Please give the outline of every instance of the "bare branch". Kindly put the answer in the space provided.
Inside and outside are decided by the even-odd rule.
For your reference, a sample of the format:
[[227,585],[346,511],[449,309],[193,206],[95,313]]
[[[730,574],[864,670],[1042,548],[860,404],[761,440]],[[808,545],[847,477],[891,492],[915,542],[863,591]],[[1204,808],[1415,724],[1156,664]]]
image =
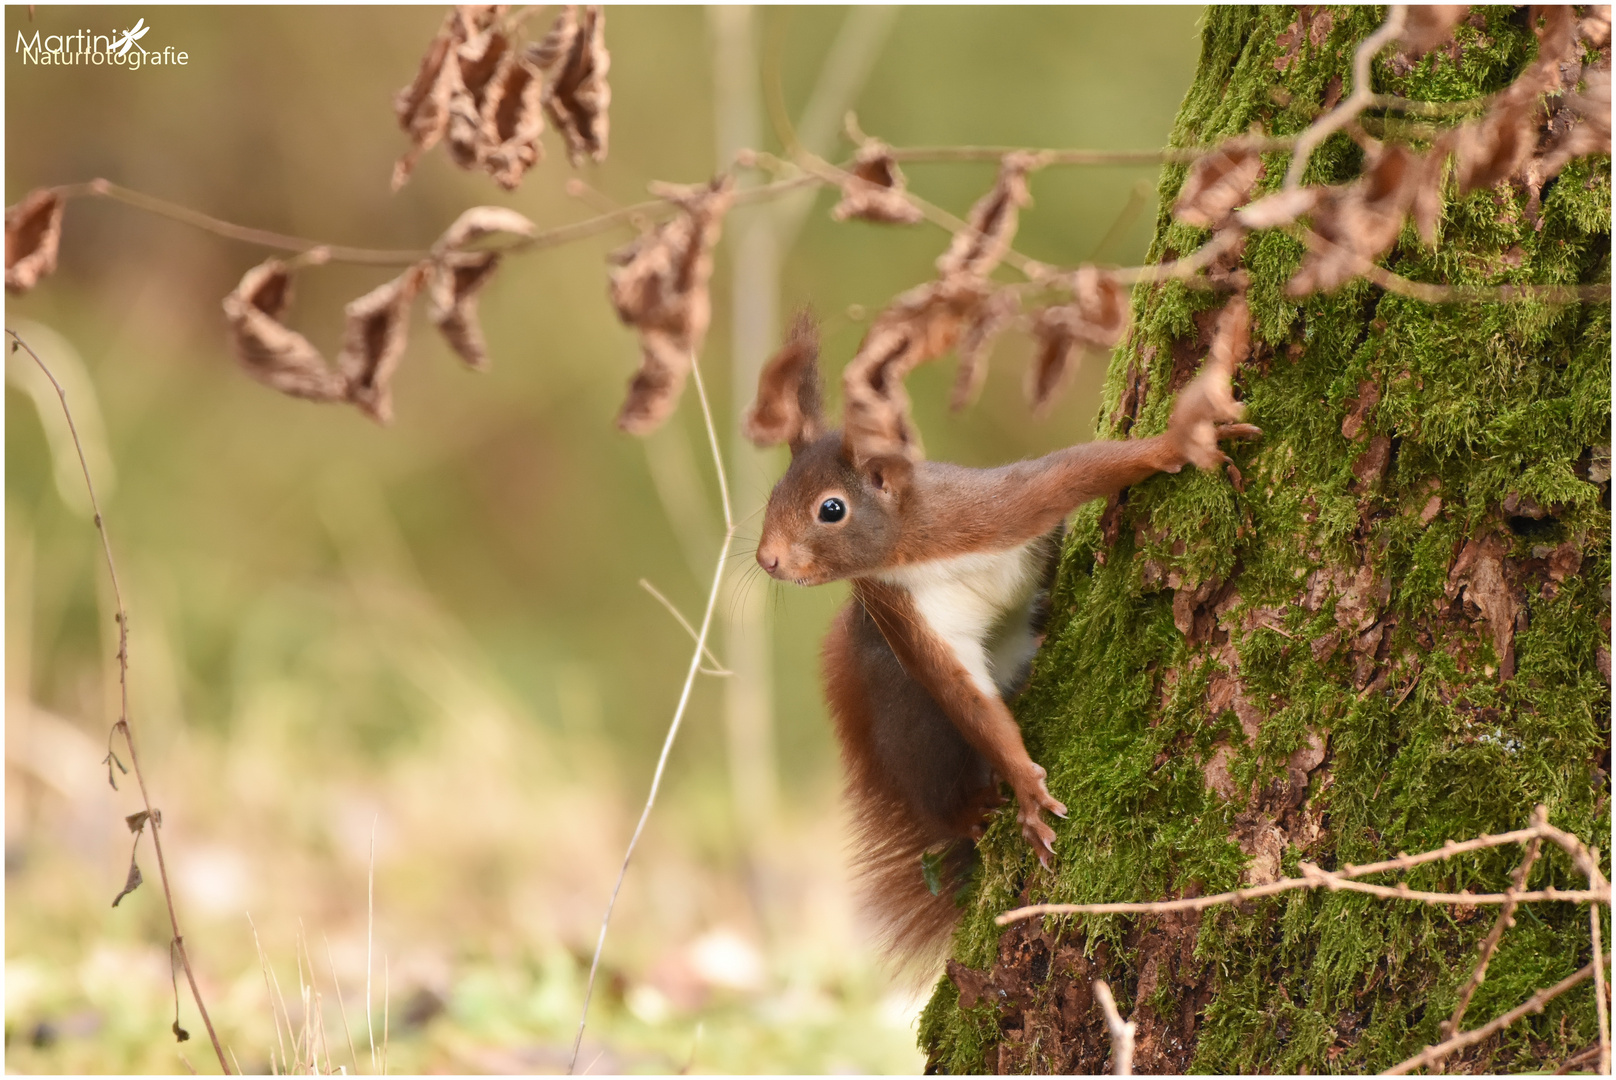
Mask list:
[[[1415,855],[1403,854],[1389,860],[1363,866],[1348,865],[1335,872],[1325,871],[1309,863],[1301,863],[1303,876],[1213,895],[1166,901],[1031,905],[1005,912],[996,918],[998,926],[1040,915],[1150,913],[1193,911],[1299,890],[1322,887],[1358,891],[1388,898],[1457,905],[1484,905],[1549,901],[1610,903],[1610,890],[1587,848],[1573,836],[1545,823],[1502,834],[1486,835],[1462,842],[1448,842],[1443,847]],[[1538,838],[1547,839],[1564,849],[1591,882],[1587,890],[1564,890],[1549,888],[1533,892],[1483,893],[1436,893],[1411,890],[1403,885],[1392,887],[1372,885],[1354,880],[1368,875],[1395,870],[1402,870],[1472,851],[1531,841]]]
[[1109,986],[1104,980],[1096,980],[1093,985],[1095,996],[1103,1008],[1112,1042],[1112,1073],[1119,1076],[1132,1075],[1132,1064],[1136,1026],[1134,1022],[1122,1020]]
[[[1484,979],[1490,959],[1506,928],[1513,926],[1517,901],[1505,902],[1493,927],[1479,949],[1477,962],[1460,995],[1451,1018],[1442,1024],[1440,1030],[1444,1038],[1449,1038],[1460,1030],[1460,1024],[1471,998]],[[1541,839],[1535,837],[1529,844],[1522,862],[1513,875],[1511,888],[1505,895],[1513,895],[1522,891],[1540,852]],[[1540,804],[1534,811],[1533,818],[1534,824],[1546,823],[1546,807]]]
[[130,755],[130,761],[141,795],[146,823],[150,824],[153,847],[158,861],[160,880],[172,931],[171,948],[179,959],[223,1072],[231,1072],[203,999],[185,947],[168,878],[160,834],[161,816],[152,804],[140,764],[135,741],[129,720],[128,665],[128,617],[117,575],[109,538],[83,449],[63,387],[37,354],[15,331],[6,329],[13,342],[13,351],[20,348],[30,356],[57,392],[83,472],[113,591],[119,644],[117,653],[120,687],[120,717],[113,726],[114,731],[122,734]]
[[1603,957],[1600,963],[1591,962],[1577,972],[1548,988],[1539,990],[1525,1003],[1501,1015],[1483,1026],[1456,1036],[1434,1046],[1427,1047],[1420,1053],[1384,1071],[1381,1075],[1404,1075],[1416,1069],[1433,1064],[1457,1050],[1479,1043],[1528,1014],[1540,1013],[1548,1002],[1590,978],[1608,962],[1609,957]]
[[1299,187],[1313,150],[1332,134],[1346,126],[1376,100],[1371,85],[1371,64],[1376,54],[1387,44],[1401,35],[1407,10],[1405,5],[1393,5],[1383,25],[1361,42],[1354,57],[1352,94],[1333,110],[1310,125],[1297,139],[1291,163],[1283,185],[1289,190]]

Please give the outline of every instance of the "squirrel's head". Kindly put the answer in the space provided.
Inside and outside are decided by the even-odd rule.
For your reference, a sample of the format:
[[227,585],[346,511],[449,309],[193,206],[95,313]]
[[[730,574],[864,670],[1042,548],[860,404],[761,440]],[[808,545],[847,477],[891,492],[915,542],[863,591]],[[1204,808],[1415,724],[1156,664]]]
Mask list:
[[826,427],[817,362],[817,329],[805,312],[797,317],[785,346],[763,367],[757,398],[744,420],[743,432],[759,447],[787,443],[792,453],[791,465],[770,494],[757,550],[757,561],[773,578],[813,586],[872,572],[889,565],[900,536],[900,512],[912,475],[912,462],[902,455],[883,455],[861,459],[840,432]]

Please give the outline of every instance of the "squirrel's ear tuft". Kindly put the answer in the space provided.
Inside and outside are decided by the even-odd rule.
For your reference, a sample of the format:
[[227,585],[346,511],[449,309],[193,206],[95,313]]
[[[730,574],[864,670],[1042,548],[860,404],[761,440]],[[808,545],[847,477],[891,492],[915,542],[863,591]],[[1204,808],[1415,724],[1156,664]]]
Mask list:
[[757,398],[744,417],[743,432],[755,445],[765,447],[788,442],[794,453],[825,434],[820,377],[817,365],[819,346],[817,323],[808,309],[797,313],[785,343],[765,365],[760,375]]
[[913,475],[914,463],[908,456],[900,453],[878,455],[867,459],[859,467],[868,482],[886,495],[895,497],[901,495],[907,488]]

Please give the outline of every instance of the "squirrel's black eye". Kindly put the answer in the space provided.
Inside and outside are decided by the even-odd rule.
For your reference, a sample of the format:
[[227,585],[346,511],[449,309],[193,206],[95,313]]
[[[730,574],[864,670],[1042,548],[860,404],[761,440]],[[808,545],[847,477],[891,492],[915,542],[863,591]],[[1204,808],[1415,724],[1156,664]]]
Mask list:
[[846,506],[840,498],[826,498],[820,505],[818,512],[818,517],[820,521],[828,523],[840,522],[846,515]]

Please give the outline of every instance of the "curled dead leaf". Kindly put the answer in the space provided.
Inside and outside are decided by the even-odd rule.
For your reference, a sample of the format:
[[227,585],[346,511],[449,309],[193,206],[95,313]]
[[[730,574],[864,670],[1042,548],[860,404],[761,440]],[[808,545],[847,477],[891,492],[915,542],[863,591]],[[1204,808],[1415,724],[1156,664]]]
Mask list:
[[437,143],[447,131],[449,116],[449,101],[459,81],[458,67],[454,57],[458,13],[451,13],[430,43],[413,82],[395,95],[394,109],[401,126],[411,140],[411,148],[395,165],[391,186],[396,191],[406,182],[419,156]]
[[1416,59],[1447,42],[1451,36],[1454,29],[1470,8],[1465,5],[1410,5],[1407,10],[1400,40],[1404,47],[1404,53],[1412,59]]
[[994,340],[1014,323],[1020,313],[1019,295],[1011,289],[999,289],[990,293],[968,318],[957,345],[958,366],[950,400],[950,408],[957,412],[976,400],[986,376],[988,362]]
[[277,391],[295,397],[325,402],[342,400],[345,396],[345,380],[328,366],[323,357],[308,340],[279,321],[291,303],[291,277],[284,263],[272,258],[248,271],[222,304],[230,326],[232,349],[250,376]]
[[346,398],[379,423],[390,422],[392,414],[390,382],[406,349],[410,308],[426,274],[428,264],[413,265],[398,276],[345,306],[346,321],[338,365],[344,379]]
[[1334,289],[1362,273],[1364,263],[1376,260],[1394,245],[1411,211],[1423,239],[1433,243],[1441,208],[1441,179],[1446,157],[1445,148],[1439,145],[1427,154],[1416,154],[1403,145],[1387,143],[1376,148],[1362,176],[1350,184],[1322,189],[1312,210],[1313,232],[1325,242],[1312,249],[1286,287],[1290,296],[1303,296]]
[[1049,307],[1038,313],[1033,325],[1033,335],[1038,347],[1026,381],[1026,394],[1036,414],[1046,412],[1063,391],[1080,364],[1085,348],[1111,348],[1121,340],[1129,325],[1129,303],[1126,289],[1113,278],[1092,265],[1084,265],[1072,275],[1071,286],[1074,298],[1072,303]]
[[635,435],[654,431],[672,410],[711,320],[708,284],[712,269],[712,250],[720,237],[723,219],[733,200],[733,180],[726,173],[707,185],[691,187],[657,185],[653,191],[679,207],[679,213],[609,256],[609,296],[621,320],[641,332],[642,366],[634,378],[618,419],[619,428]]
[[136,861],[134,852],[132,852],[130,864],[125,883],[123,887],[112,902],[112,907],[117,907],[125,897],[137,889],[143,882],[143,877]]
[[537,228],[528,218],[513,209],[497,206],[475,206],[461,213],[433,246],[434,252],[459,251],[471,244],[486,237],[502,233],[531,238]]
[[526,171],[543,158],[541,136],[544,129],[543,80],[538,70],[523,56],[512,52],[505,59],[482,104],[479,119],[479,141],[482,148],[482,164],[491,177],[506,190],[515,190]]
[[914,224],[924,219],[921,210],[907,196],[905,178],[889,147],[880,140],[865,141],[858,149],[851,168],[842,182],[840,201],[832,211],[833,219],[839,221],[856,219],[888,224]]
[[1189,171],[1173,209],[1174,216],[1187,224],[1202,228],[1213,227],[1227,218],[1232,211],[1246,202],[1263,169],[1263,163],[1254,143],[1246,137],[1227,141],[1214,152],[1198,158]]
[[1249,229],[1270,228],[1290,224],[1299,217],[1312,211],[1318,202],[1322,189],[1313,186],[1280,190],[1253,202],[1237,211],[1235,216],[1239,223]]
[[976,275],[961,273],[912,288],[899,296],[877,316],[855,355],[843,371],[843,406],[844,440],[856,461],[892,454],[917,459],[923,455],[919,434],[910,418],[910,403],[902,382],[913,369],[952,350],[969,327],[987,317],[983,310],[996,291],[990,282]]
[[821,389],[817,371],[819,347],[818,329],[811,312],[804,310],[796,315],[784,344],[765,364],[760,374],[758,395],[742,420],[742,432],[749,440],[761,447],[773,446],[789,440],[793,446],[810,443],[821,436]]
[[472,368],[479,370],[487,368],[487,347],[477,316],[477,294],[492,275],[500,260],[499,252],[451,252],[434,262],[428,284],[428,311],[430,319],[458,355]]
[[547,76],[543,94],[544,108],[566,141],[570,163],[576,168],[586,158],[598,162],[604,159],[608,149],[610,88],[607,78],[611,59],[604,40],[604,8],[593,5],[586,6],[566,5],[545,38],[528,50],[531,61]]
[[1538,162],[1538,175],[1545,180],[1556,175],[1574,158],[1611,151],[1611,73],[1607,71],[1592,71],[1587,74],[1585,91],[1566,96],[1565,107],[1581,119],[1553,144]]
[[5,285],[8,292],[19,294],[26,292],[56,269],[61,228],[65,202],[54,189],[42,188],[31,192],[16,204],[5,210]]
[[956,234],[949,248],[937,261],[938,272],[945,278],[958,274],[989,275],[1011,246],[1018,224],[1019,209],[1031,203],[1026,178],[1037,161],[1034,155],[1022,151],[1004,155],[995,184],[973,207],[967,220],[969,228]]
[[456,48],[453,54],[459,78],[451,88],[448,107],[447,146],[451,158],[463,168],[475,168],[483,162],[488,147],[484,135],[483,114],[496,74],[503,73],[511,48],[510,39],[496,28],[474,29]]

